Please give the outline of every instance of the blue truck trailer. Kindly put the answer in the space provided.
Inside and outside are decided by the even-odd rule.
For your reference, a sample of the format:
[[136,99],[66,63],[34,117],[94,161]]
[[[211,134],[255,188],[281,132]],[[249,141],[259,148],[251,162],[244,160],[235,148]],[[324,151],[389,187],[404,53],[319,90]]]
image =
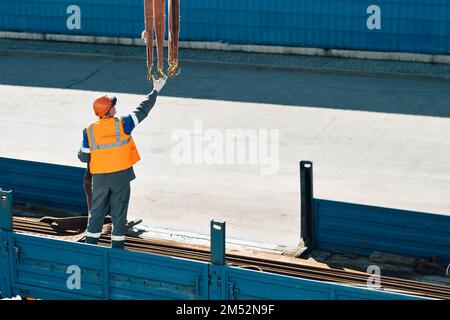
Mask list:
[[[13,159],[0,158],[0,295],[4,298],[17,296],[44,299],[170,299],[203,300],[268,299],[299,300],[352,300],[359,299],[392,300],[415,299],[450,299],[450,285],[414,281],[405,279],[381,276],[381,286],[371,286],[369,282],[374,277],[365,273],[302,265],[295,266],[277,261],[249,260],[227,253],[225,223],[214,221],[210,223],[210,246],[205,250],[186,256],[179,247],[165,252],[144,239],[127,237],[128,251],[85,244],[71,238],[57,237],[45,233],[46,228],[31,220],[18,220],[18,215],[40,213],[58,218],[84,216],[87,211],[83,187],[84,169],[80,168]],[[301,254],[291,259],[300,259],[318,250],[356,254],[363,257],[379,251],[425,260],[431,256],[437,257],[442,267],[450,263],[450,216],[399,210],[317,199],[313,195],[313,163],[303,160],[300,165],[301,224]]]

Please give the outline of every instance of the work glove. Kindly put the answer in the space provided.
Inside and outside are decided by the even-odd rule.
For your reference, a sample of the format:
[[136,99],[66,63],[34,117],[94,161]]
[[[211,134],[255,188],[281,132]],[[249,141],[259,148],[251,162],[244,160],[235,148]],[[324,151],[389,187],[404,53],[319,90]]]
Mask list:
[[145,30],[144,31],[143,30],[141,34],[141,38],[147,45],[149,34],[146,30]]
[[153,80],[153,89],[159,93],[164,86],[166,82],[167,78],[167,77],[160,78],[158,79],[153,76],[152,78]]

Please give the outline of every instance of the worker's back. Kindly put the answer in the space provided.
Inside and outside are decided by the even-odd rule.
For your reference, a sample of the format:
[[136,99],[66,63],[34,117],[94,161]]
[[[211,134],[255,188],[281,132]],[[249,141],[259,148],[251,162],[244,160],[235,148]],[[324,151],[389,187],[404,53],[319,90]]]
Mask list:
[[90,161],[90,170],[92,174],[99,174],[112,173],[125,170],[131,167],[141,159],[135,145],[134,141],[130,134],[125,133],[122,118],[112,117],[105,118],[101,118],[90,124],[87,130],[87,134],[91,156]]

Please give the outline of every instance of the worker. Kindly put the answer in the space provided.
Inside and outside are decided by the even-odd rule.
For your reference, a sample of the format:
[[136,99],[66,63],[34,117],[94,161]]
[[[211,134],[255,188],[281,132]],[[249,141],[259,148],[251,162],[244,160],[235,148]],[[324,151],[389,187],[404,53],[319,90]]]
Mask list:
[[88,163],[88,169],[92,175],[92,201],[89,213],[86,235],[86,244],[97,244],[101,234],[106,212],[110,210],[112,225],[111,243],[113,248],[124,248],[125,240],[125,231],[128,207],[130,196],[130,182],[135,179],[133,166],[140,158],[131,134],[135,127],[145,119],[155,104],[158,95],[168,79],[164,77],[159,79],[153,78],[153,90],[140,104],[135,111],[128,115],[120,117],[115,117],[117,99],[106,95],[98,98],[93,103],[94,111],[98,119],[83,130],[83,140],[81,148],[77,154],[81,162]]

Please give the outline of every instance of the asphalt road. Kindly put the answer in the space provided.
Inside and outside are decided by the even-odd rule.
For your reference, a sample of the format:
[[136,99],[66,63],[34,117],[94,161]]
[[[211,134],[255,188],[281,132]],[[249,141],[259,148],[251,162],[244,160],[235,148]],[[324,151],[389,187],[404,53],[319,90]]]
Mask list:
[[[231,65],[190,63],[183,65],[182,76],[168,82],[150,116],[133,134],[143,159],[135,168],[138,178],[132,184],[131,218],[142,217],[149,225],[208,234],[210,219],[226,220],[228,237],[295,246],[299,238],[299,187],[298,164],[299,160],[313,160],[315,197],[436,213],[450,214],[450,82],[376,77],[321,74]],[[105,93],[117,95],[119,113],[129,113],[152,88],[145,78],[145,64],[139,61],[19,56],[0,56],[0,72],[1,156],[79,166],[83,166],[75,157],[81,141],[81,129],[93,118],[91,106],[95,96]],[[263,165],[235,164],[175,164],[172,157],[175,145],[173,134],[186,129],[195,136],[194,125],[200,121],[204,129],[216,129],[225,135],[227,129],[248,129],[254,132],[279,130],[278,171],[273,175],[260,175]]]

